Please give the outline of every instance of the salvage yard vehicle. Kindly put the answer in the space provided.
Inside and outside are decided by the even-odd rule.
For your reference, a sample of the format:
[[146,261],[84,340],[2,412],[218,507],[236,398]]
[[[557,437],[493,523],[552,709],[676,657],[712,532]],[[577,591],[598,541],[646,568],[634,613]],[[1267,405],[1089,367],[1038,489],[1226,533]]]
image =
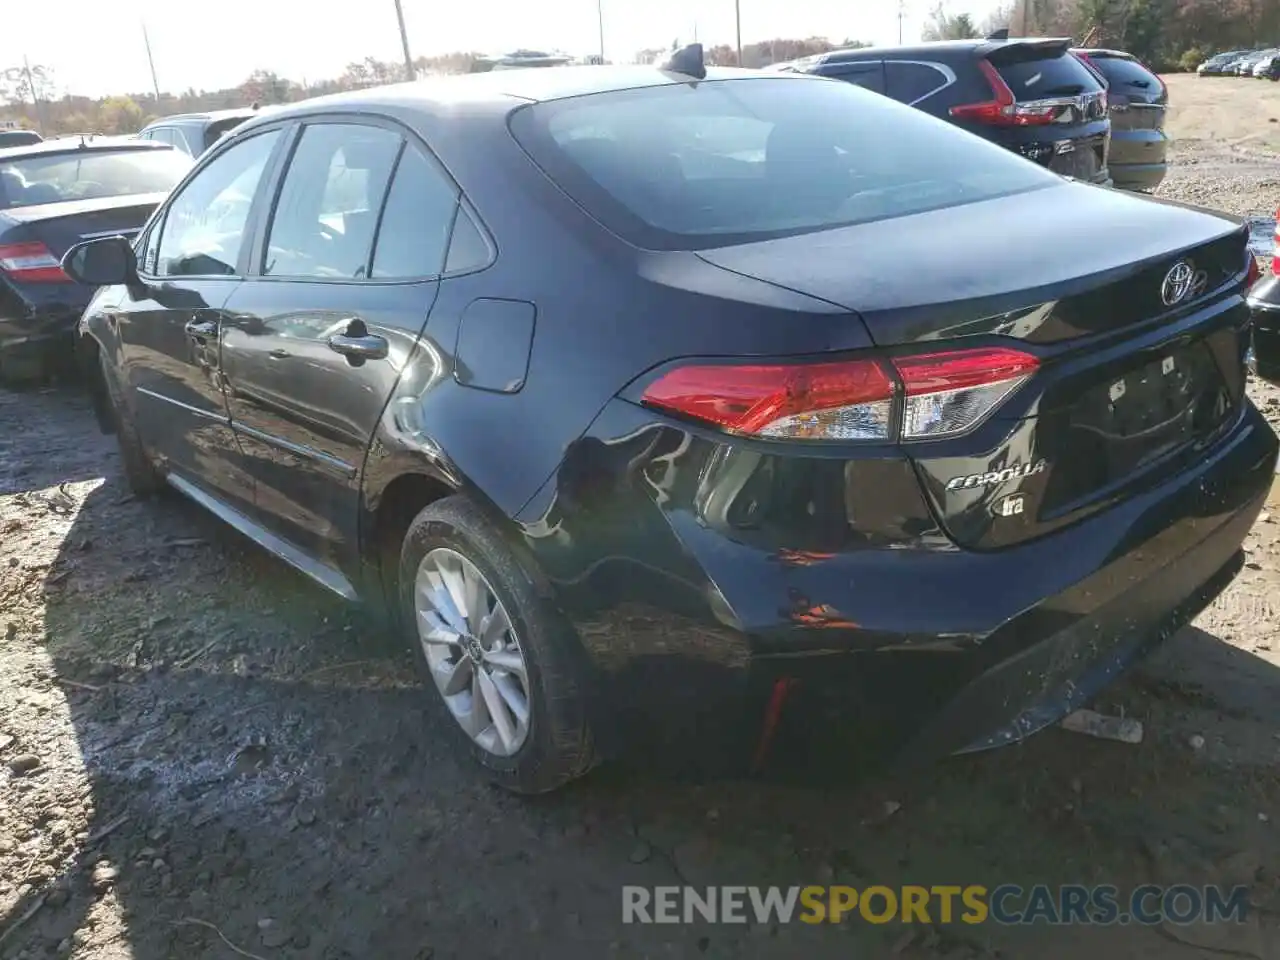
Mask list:
[[75,283],[60,268],[61,255],[79,240],[107,235],[133,237],[173,185],[190,169],[190,161],[171,148],[122,138],[76,138],[47,140],[34,146],[0,149],[0,382],[37,380],[59,366],[72,367],[75,327],[94,290]]
[[258,113],[258,107],[247,107],[208,112],[174,115],[161,118],[147,125],[137,135],[138,139],[171,145],[193,157],[197,157],[212,146],[223,136]]
[[[1257,376],[1272,383],[1280,384],[1280,257],[1273,256],[1270,270],[1250,290],[1248,300],[1253,322],[1252,341],[1254,370]],[[1280,252],[1280,225],[1275,229],[1275,249]],[[1280,224],[1280,209],[1276,215]]]
[[1108,116],[1106,83],[1070,52],[1070,39],[989,39],[938,41],[902,47],[869,47],[821,54],[780,66],[780,70],[835,78],[881,93],[984,137],[1058,173],[1097,183],[1108,183],[1108,151],[1112,125]]
[[173,487],[335,594],[380,608],[417,653],[443,726],[494,781],[520,793],[550,791],[636,744],[634,731],[677,730],[666,744],[685,743],[708,724],[733,723],[753,737],[797,677],[803,692],[837,683],[885,752],[929,758],[1017,741],[1061,718],[1212,601],[1242,568],[1241,544],[1269,492],[1279,442],[1245,394],[1247,229],[1232,218],[1068,180],[884,96],[807,74],[707,68],[696,45],[655,66],[496,71],[321,97],[245,123],[202,159],[135,240],[92,239],[68,252],[63,268],[99,290],[80,325],[100,376],[95,389],[102,424],[117,434],[127,480],[140,497]]
[[1074,49],[1074,53],[1097,72],[1108,84],[1108,107],[1111,123],[1110,153],[1108,167],[1115,186],[1125,189],[1154,191],[1165,178],[1168,168],[1167,158],[1169,139],[1164,129],[1168,105],[1168,90],[1162,79],[1133,56],[1122,51],[1103,49]]

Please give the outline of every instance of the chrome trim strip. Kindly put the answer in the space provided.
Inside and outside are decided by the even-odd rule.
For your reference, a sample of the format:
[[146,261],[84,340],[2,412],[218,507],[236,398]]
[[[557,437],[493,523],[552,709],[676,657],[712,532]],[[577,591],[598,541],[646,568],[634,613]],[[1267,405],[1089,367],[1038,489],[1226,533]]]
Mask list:
[[289,542],[264,528],[243,514],[179,476],[169,472],[165,478],[169,485],[231,526],[239,532],[320,585],[348,601],[357,602],[359,598],[352,583],[338,571],[319,563]]
[[355,467],[340,459],[326,453],[284,439],[249,426],[238,420],[230,422],[236,432],[298,456],[324,465],[350,478],[355,477],[357,471]]
[[230,426],[230,418],[225,413],[220,414],[201,409],[142,387],[135,387],[136,392],[141,394],[177,407],[193,415],[218,422]]

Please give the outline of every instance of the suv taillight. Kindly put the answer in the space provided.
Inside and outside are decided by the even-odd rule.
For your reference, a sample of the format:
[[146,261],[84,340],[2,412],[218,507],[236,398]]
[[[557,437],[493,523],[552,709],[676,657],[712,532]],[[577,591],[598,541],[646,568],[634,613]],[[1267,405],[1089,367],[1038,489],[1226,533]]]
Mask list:
[[980,348],[885,358],[865,358],[804,364],[701,364],[678,367],[644,389],[642,403],[653,408],[710,424],[732,433],[774,439],[845,441],[880,441],[932,439],[957,435],[974,428],[1031,376],[1039,366],[1036,356],[1011,348]]
[[1276,211],[1277,225],[1273,233],[1273,242],[1272,271],[1273,275],[1280,276],[1280,209]]
[[27,242],[14,244],[0,244],[0,270],[16,281],[30,283],[66,283],[72,281],[61,269],[60,262],[42,242]]
[[993,100],[976,103],[953,106],[949,113],[955,118],[996,125],[1015,126],[1044,125],[1052,122],[1058,108],[1042,105],[1019,105],[1012,91],[989,60],[978,60],[978,66],[988,83],[993,96]]

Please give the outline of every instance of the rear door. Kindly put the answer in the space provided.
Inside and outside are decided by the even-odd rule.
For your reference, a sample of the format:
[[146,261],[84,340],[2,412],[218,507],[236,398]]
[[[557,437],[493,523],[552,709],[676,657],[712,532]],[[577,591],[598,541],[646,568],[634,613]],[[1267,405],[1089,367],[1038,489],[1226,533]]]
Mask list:
[[305,124],[294,148],[254,262],[254,275],[231,296],[222,353],[231,418],[255,480],[259,522],[331,570],[349,570],[356,557],[358,498],[363,459],[403,363],[417,340],[433,304],[458,201],[457,188],[421,145],[394,125],[338,117]]

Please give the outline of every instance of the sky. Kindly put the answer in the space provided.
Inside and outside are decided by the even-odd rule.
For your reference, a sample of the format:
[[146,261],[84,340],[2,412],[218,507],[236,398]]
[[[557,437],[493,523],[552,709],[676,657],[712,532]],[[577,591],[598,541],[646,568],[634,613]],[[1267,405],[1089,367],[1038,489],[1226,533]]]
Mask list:
[[[0,70],[21,65],[23,60],[52,67],[57,92],[93,96],[152,89],[143,36],[144,18],[161,90],[218,89],[238,85],[255,69],[267,69],[297,82],[338,76],[347,63],[369,56],[396,62],[402,58],[393,0],[219,0],[211,4],[144,2],[140,0],[57,0],[55,17],[40,3],[6,2]],[[411,53],[416,57],[462,50],[497,52],[518,48],[556,48],[579,55],[599,52],[597,0],[402,0]],[[735,42],[734,0],[599,0],[603,15],[605,57],[626,63],[637,50],[691,41],[694,35],[707,46]],[[837,42],[846,38],[893,44],[898,38],[898,0],[740,0],[742,43],[785,37],[826,36]],[[933,0],[906,0],[903,34],[908,41],[916,39]],[[1000,0],[946,0],[950,13],[970,12],[979,24]]]

